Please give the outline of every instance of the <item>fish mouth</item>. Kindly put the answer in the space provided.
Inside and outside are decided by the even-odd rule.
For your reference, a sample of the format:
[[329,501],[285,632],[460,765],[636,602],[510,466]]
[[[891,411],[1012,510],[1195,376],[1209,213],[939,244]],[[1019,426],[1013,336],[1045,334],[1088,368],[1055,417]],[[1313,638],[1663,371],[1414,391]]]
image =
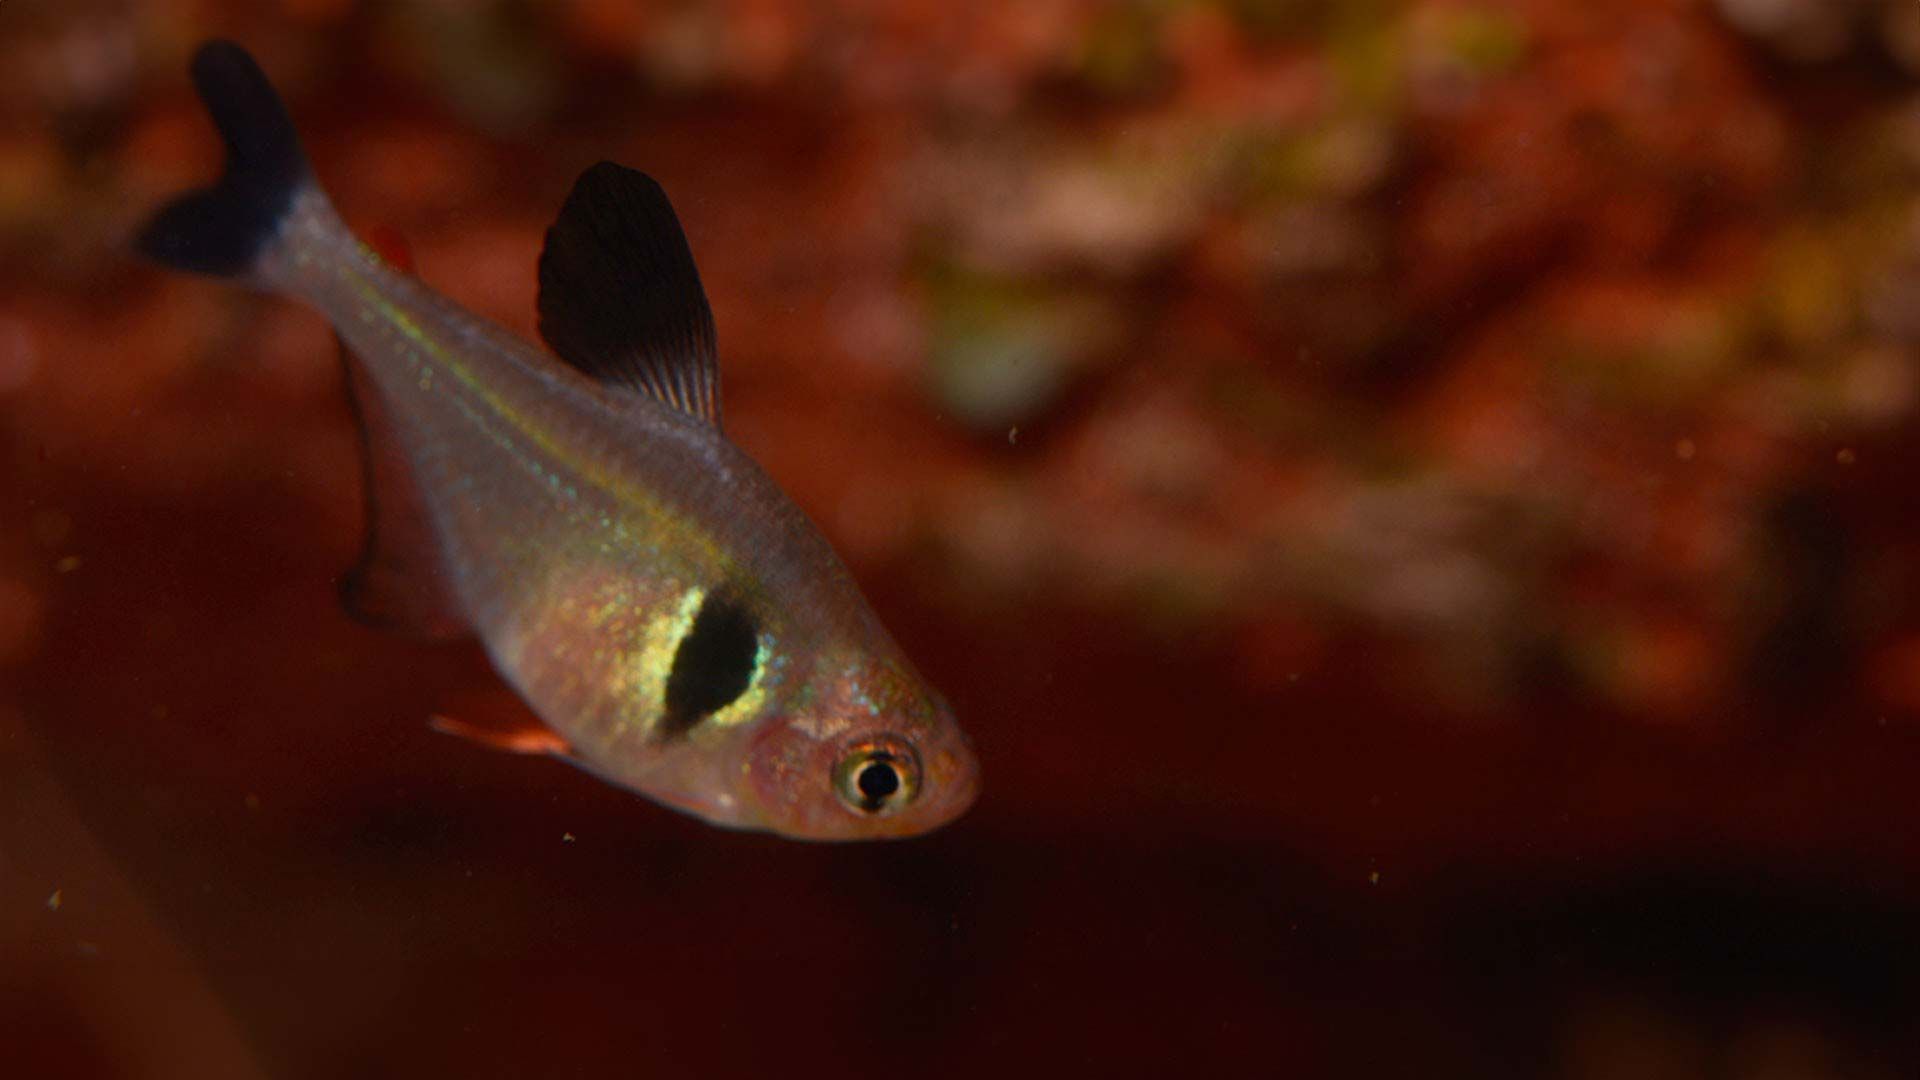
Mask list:
[[925,828],[932,829],[947,824],[969,812],[981,794],[981,783],[978,759],[963,737],[959,737],[954,745],[937,751],[929,767],[928,785],[939,811],[928,810],[929,821]]

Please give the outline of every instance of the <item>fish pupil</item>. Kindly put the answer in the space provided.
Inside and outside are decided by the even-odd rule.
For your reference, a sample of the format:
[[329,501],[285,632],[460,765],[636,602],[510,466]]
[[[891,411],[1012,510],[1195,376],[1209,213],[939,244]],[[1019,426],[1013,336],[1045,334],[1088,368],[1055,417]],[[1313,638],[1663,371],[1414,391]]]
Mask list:
[[750,614],[736,602],[708,594],[675,652],[665,691],[665,735],[682,734],[704,718],[734,702],[749,688],[757,663],[759,646],[757,628]]
[[878,809],[900,789],[900,778],[893,766],[884,760],[875,760],[862,767],[856,778],[856,784],[863,798],[864,804],[870,809]]

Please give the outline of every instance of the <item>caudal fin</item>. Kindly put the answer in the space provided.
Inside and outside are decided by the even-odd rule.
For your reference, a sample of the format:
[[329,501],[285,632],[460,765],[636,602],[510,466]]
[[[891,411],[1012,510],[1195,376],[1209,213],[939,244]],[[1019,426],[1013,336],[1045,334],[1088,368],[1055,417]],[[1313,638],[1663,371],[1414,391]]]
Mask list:
[[255,61],[241,46],[219,39],[201,46],[191,64],[194,83],[228,149],[225,172],[215,184],[188,193],[162,208],[139,235],[136,246],[149,257],[177,269],[221,276],[238,276],[247,274],[279,231],[296,195],[309,180],[309,169],[288,111]]

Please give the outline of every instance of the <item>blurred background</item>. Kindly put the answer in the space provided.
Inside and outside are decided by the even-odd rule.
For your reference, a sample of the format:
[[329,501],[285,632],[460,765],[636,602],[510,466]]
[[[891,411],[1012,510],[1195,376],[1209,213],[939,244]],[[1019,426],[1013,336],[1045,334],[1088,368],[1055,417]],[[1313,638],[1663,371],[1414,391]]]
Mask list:
[[[938,1076],[1122,1062],[1302,1076],[1897,1078],[1920,1071],[1920,91],[1920,7],[1905,0],[1034,0],[1016,4],[615,0],[8,0],[0,5],[0,1041],[17,1077],[661,1076],[836,1071]],[[424,646],[356,627],[334,601],[361,527],[356,453],[327,328],[291,303],[161,272],[128,256],[126,236],[160,199],[213,175],[220,151],[184,76],[192,46],[216,33],[244,41],[285,92],[322,179],[356,227],[399,229],[431,284],[528,335],[540,236],[578,170],[605,157],[653,172],[677,202],[720,325],[730,430],[823,526],[920,667],[953,699],[985,762],[984,800],[943,834],[895,845],[822,848],[712,830],[556,764],[497,755],[427,731],[426,716],[512,717],[520,707],[471,645]]]

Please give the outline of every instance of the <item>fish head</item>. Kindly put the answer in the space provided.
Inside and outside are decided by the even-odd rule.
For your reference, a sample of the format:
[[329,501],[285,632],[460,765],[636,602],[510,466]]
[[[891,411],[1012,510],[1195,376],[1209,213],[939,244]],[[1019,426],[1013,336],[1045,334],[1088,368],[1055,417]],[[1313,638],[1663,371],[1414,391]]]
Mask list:
[[[539,610],[547,619],[541,630],[519,639],[500,661],[522,677],[521,690],[565,740],[568,760],[596,775],[717,825],[813,840],[854,840],[912,836],[943,826],[970,807],[979,789],[976,759],[947,702],[918,674],[852,591],[831,591],[804,604],[772,603],[756,590],[654,582],[588,561],[570,559],[549,578]],[[818,617],[838,604],[840,617]]]
[[816,665],[809,678],[753,734],[742,762],[747,798],[753,805],[760,827],[795,839],[844,840],[899,838],[925,833],[952,821],[970,808],[979,791],[977,760],[949,705],[902,661],[876,661],[870,654],[847,652]]

